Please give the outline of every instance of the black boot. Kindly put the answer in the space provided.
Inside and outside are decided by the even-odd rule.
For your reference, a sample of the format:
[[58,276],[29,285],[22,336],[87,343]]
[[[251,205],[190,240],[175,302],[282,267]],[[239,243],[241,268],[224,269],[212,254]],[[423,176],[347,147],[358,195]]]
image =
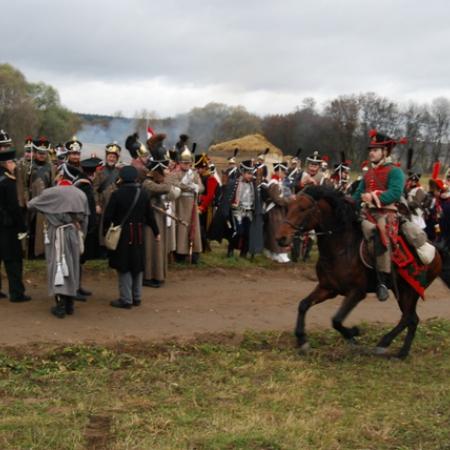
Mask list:
[[388,300],[389,297],[388,282],[390,275],[390,274],[382,272],[381,271],[378,275],[378,282],[376,294],[379,301],[384,301]]
[[118,299],[118,300],[111,301],[110,304],[113,307],[124,309],[131,309],[132,307],[132,303],[128,303],[123,301],[122,299]]
[[186,255],[183,255],[181,254],[176,253],[174,254],[175,258],[175,262],[178,263],[186,263]]
[[55,295],[56,305],[51,308],[51,313],[58,318],[64,318],[66,314],[65,305],[65,301],[64,296],[59,295]]
[[149,279],[151,280],[144,280],[143,285],[149,287],[156,288],[160,288],[162,283],[158,280],[154,279]]
[[67,296],[66,298],[65,296],[65,313],[68,315],[73,315],[74,313],[74,301],[72,297]]
[[77,292],[80,295],[85,297],[93,295],[92,294],[92,292],[85,289],[80,286],[80,287]]

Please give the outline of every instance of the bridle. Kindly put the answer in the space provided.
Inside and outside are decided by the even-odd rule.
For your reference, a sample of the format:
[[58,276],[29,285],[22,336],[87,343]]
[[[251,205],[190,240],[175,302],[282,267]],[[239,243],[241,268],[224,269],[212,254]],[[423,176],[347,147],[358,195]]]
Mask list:
[[[310,218],[312,214],[317,211],[320,215],[321,211],[317,201],[310,195],[306,193],[301,193],[300,195],[306,198],[311,201],[312,205],[305,214],[303,220],[297,225],[293,223],[286,219],[282,222],[288,225],[294,230],[295,230],[296,234],[301,234],[305,232],[304,228],[304,224],[306,220]],[[323,231],[315,232],[316,236],[325,235],[330,235],[334,232],[332,230]]]

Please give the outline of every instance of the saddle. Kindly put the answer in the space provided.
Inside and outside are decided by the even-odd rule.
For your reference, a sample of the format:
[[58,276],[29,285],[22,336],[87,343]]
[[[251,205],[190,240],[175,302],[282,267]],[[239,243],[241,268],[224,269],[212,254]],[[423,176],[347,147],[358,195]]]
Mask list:
[[[391,260],[396,269],[397,273],[424,299],[424,294],[427,283],[426,275],[428,270],[428,264],[424,264],[418,256],[415,248],[409,244],[403,234],[397,236],[396,242],[391,253]],[[369,269],[375,269],[375,251],[373,241],[368,242],[363,238],[360,245],[360,258],[363,264]]]

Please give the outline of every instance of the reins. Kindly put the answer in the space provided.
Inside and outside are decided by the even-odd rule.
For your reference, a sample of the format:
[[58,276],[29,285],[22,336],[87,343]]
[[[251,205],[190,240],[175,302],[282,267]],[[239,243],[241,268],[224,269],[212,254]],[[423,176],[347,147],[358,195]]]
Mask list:
[[[318,207],[318,202],[310,195],[306,193],[301,193],[300,196],[304,196],[310,200],[312,204],[311,208],[305,213],[305,216],[299,225],[295,225],[295,224],[286,219],[282,222],[289,226],[296,231],[296,234],[301,234],[305,231],[303,227],[304,222],[317,210],[320,214],[321,210],[319,206]],[[324,231],[315,231],[316,236],[329,235],[333,234],[333,230],[328,230]]]

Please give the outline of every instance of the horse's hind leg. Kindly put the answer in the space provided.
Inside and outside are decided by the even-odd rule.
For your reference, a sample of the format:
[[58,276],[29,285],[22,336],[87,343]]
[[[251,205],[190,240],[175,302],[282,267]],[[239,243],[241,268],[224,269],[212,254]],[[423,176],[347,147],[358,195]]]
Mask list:
[[398,354],[398,357],[403,358],[407,357],[409,353],[416,331],[419,322],[419,318],[416,312],[416,307],[418,298],[418,294],[410,288],[403,288],[400,294],[399,305],[402,312],[402,316],[398,324],[388,333],[381,338],[376,347],[379,353],[383,353],[383,350],[390,346],[393,340],[406,328],[408,329],[403,345]]
[[406,358],[410,351],[412,343],[414,339],[419,322],[419,318],[416,312],[417,301],[419,296],[415,292],[411,292],[411,293],[408,297],[408,302],[405,309],[406,313],[407,333],[402,347],[399,352],[397,356],[402,359]]
[[307,344],[307,336],[305,332],[305,318],[306,314],[310,307],[314,305],[322,302],[328,299],[333,298],[337,295],[334,291],[320,287],[318,284],[315,289],[304,299],[299,302],[298,309],[298,313],[295,331],[295,333],[299,347],[306,348]]
[[348,315],[361,300],[365,298],[366,293],[359,290],[356,290],[347,295],[341,305],[339,309],[334,316],[332,320],[333,327],[340,332],[345,339],[350,340],[359,335],[359,329],[355,326],[351,328],[345,327],[342,323]]

